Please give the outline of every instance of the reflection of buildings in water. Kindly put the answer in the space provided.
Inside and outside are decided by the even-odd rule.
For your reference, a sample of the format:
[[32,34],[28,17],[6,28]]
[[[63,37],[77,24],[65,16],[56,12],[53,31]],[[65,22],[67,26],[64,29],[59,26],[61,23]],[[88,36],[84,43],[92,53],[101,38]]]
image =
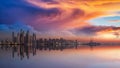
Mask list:
[[[38,43],[35,45],[0,45],[1,49],[6,49],[4,50],[12,49],[12,57],[14,58],[16,55],[20,57],[21,60],[26,57],[27,58],[29,59],[30,54],[34,55],[32,56],[36,55],[36,50],[61,50],[62,51],[64,49],[69,48],[73,48],[69,45],[67,45],[60,43],[56,42],[58,41],[53,40],[51,41],[46,41],[46,43],[44,42],[39,43],[39,46]],[[54,41],[54,42],[53,43],[53,41]]]
[[36,34],[34,33],[32,34],[31,35],[29,31],[26,32],[22,30],[19,30],[21,31],[17,33],[17,34],[16,36],[14,32],[12,32],[12,41],[6,40],[1,41],[0,43],[0,47],[3,48],[7,49],[8,48],[12,48],[12,55],[14,59],[15,53],[17,53],[18,57],[19,55],[22,60],[26,55],[28,59],[31,52],[32,53],[34,57],[35,54],[36,56],[36,49],[43,50],[61,50],[61,51],[66,48],[77,48],[78,44],[78,41],[76,40],[66,40],[62,38],[56,39],[50,39],[52,38],[47,39],[39,38],[41,39],[36,39]]
[[27,45],[16,45],[18,46],[13,45],[12,48],[12,53],[13,59],[16,52],[17,54],[20,58],[21,60],[26,56],[29,60],[29,58],[30,53],[33,53],[33,56],[36,55],[36,47]]
[[93,51],[94,46],[90,46],[90,50]]

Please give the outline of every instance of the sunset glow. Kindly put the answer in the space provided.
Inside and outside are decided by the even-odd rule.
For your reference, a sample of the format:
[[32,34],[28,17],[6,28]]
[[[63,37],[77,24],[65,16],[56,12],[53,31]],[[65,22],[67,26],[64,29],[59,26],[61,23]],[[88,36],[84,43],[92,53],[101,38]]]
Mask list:
[[95,1],[89,0],[23,0],[15,1],[17,0],[12,0],[4,1],[6,0],[1,0],[0,3],[1,12],[0,21],[0,28],[1,38],[6,37],[8,37],[11,31],[19,31],[20,29],[29,30],[30,30],[37,33],[38,37],[61,37],[67,37],[71,38],[80,39],[81,37],[85,39],[93,38],[106,39],[113,40],[116,38],[116,34],[119,34],[120,32],[120,9],[120,0],[93,0]]

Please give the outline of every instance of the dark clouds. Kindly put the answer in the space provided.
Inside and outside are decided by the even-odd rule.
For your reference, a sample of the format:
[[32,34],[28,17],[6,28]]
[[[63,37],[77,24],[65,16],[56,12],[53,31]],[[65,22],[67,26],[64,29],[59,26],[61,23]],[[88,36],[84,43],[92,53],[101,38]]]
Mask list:
[[[109,31],[113,32],[112,31],[120,30],[120,27],[106,26],[85,26],[87,27],[79,28],[78,28],[71,30],[73,34],[77,35],[81,35],[81,34],[93,36],[96,35],[97,32],[105,31],[105,32]],[[103,33],[104,35],[104,32]],[[113,33],[114,35],[114,32]]]
[[[17,23],[15,22],[19,22],[19,21],[24,23],[25,25],[32,26],[35,30],[40,31],[45,31],[54,30],[56,29],[54,28],[59,29],[64,25],[72,23],[72,22],[74,19],[78,19],[85,15],[84,11],[80,9],[76,8],[72,8],[68,10],[64,10],[61,8],[60,7],[46,8],[39,6],[39,7],[32,4],[28,2],[27,1],[27,0],[0,0],[0,24],[11,25]],[[41,1],[48,4],[48,5],[51,4],[60,4],[57,1],[53,0],[39,0]]]
[[58,4],[60,3],[54,0],[42,0],[40,1],[45,2],[49,4]]
[[34,17],[38,15],[41,15],[41,17],[46,16],[46,17],[50,17],[52,15],[57,16],[55,15],[60,14],[59,10],[57,8],[47,9],[42,8],[38,7],[40,8],[34,6],[30,4],[29,4],[23,0],[6,0],[8,1],[4,0],[0,0],[0,25],[1,23],[4,24],[9,24],[13,23],[18,20],[25,20],[26,18],[30,18]]
[[82,10],[75,8],[73,10],[73,14],[72,12],[71,17],[75,18],[79,18],[85,15],[85,12]]

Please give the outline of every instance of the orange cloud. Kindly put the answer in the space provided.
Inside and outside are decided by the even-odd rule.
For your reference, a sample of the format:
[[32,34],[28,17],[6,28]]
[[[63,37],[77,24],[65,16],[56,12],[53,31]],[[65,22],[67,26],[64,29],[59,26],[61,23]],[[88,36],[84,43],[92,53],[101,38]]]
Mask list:
[[120,37],[120,27],[110,27],[108,28],[107,28],[103,30],[96,32],[97,37],[96,35],[96,37],[108,39],[114,39],[118,38],[119,35]]
[[[120,11],[120,0],[53,0],[52,1],[50,0],[51,2],[44,2],[41,0],[27,0],[27,2],[33,5],[41,8],[41,7],[47,9],[58,8],[61,12],[61,14],[55,17],[53,15],[54,20],[51,19],[47,21],[49,21],[51,22],[52,21],[52,25],[53,24],[55,25],[53,26],[60,25],[56,27],[59,28],[62,30],[67,30],[75,28],[82,28],[87,26],[91,26],[92,25],[88,22],[86,21],[90,21],[88,20],[93,19],[98,17],[111,16],[115,14],[116,13],[112,13],[115,12]],[[98,35],[96,36],[103,37],[101,36],[109,38],[110,35],[111,38],[115,36],[113,33],[119,30],[120,30],[120,29],[106,28],[104,29],[106,30],[101,30],[95,33]],[[40,20],[42,19],[39,19],[39,16],[38,18],[38,23],[39,21]],[[46,22],[47,20],[47,17],[45,20]],[[53,3],[52,3],[53,1],[55,2]]]
[[118,0],[110,1],[112,0],[51,0],[58,3],[54,4],[51,4],[47,2],[43,2],[40,0],[28,0],[28,2],[39,7],[42,7],[47,9],[54,8],[59,8],[70,14],[70,13],[72,10],[74,8],[82,10],[86,13],[84,17],[82,18],[86,18],[83,20],[94,18],[98,16],[101,16],[106,14],[104,13],[108,14],[108,12],[115,11],[119,11],[120,9],[119,5],[120,6],[119,2],[120,4],[120,1]]

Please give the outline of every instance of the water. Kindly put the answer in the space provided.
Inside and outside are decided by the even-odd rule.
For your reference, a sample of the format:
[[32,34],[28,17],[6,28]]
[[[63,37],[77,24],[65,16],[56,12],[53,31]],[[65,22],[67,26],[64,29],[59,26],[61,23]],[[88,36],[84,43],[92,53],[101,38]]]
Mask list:
[[111,46],[103,45],[105,46],[96,46],[92,47],[86,46],[81,46],[76,49],[77,48],[68,48],[61,50],[48,50],[48,49],[46,50],[42,49],[44,50],[37,49],[35,50],[28,48],[28,55],[25,50],[23,51],[24,57],[23,56],[21,60],[21,54],[18,53],[19,49],[18,45],[16,48],[4,48],[0,49],[0,68],[120,68],[120,46],[115,45]]

